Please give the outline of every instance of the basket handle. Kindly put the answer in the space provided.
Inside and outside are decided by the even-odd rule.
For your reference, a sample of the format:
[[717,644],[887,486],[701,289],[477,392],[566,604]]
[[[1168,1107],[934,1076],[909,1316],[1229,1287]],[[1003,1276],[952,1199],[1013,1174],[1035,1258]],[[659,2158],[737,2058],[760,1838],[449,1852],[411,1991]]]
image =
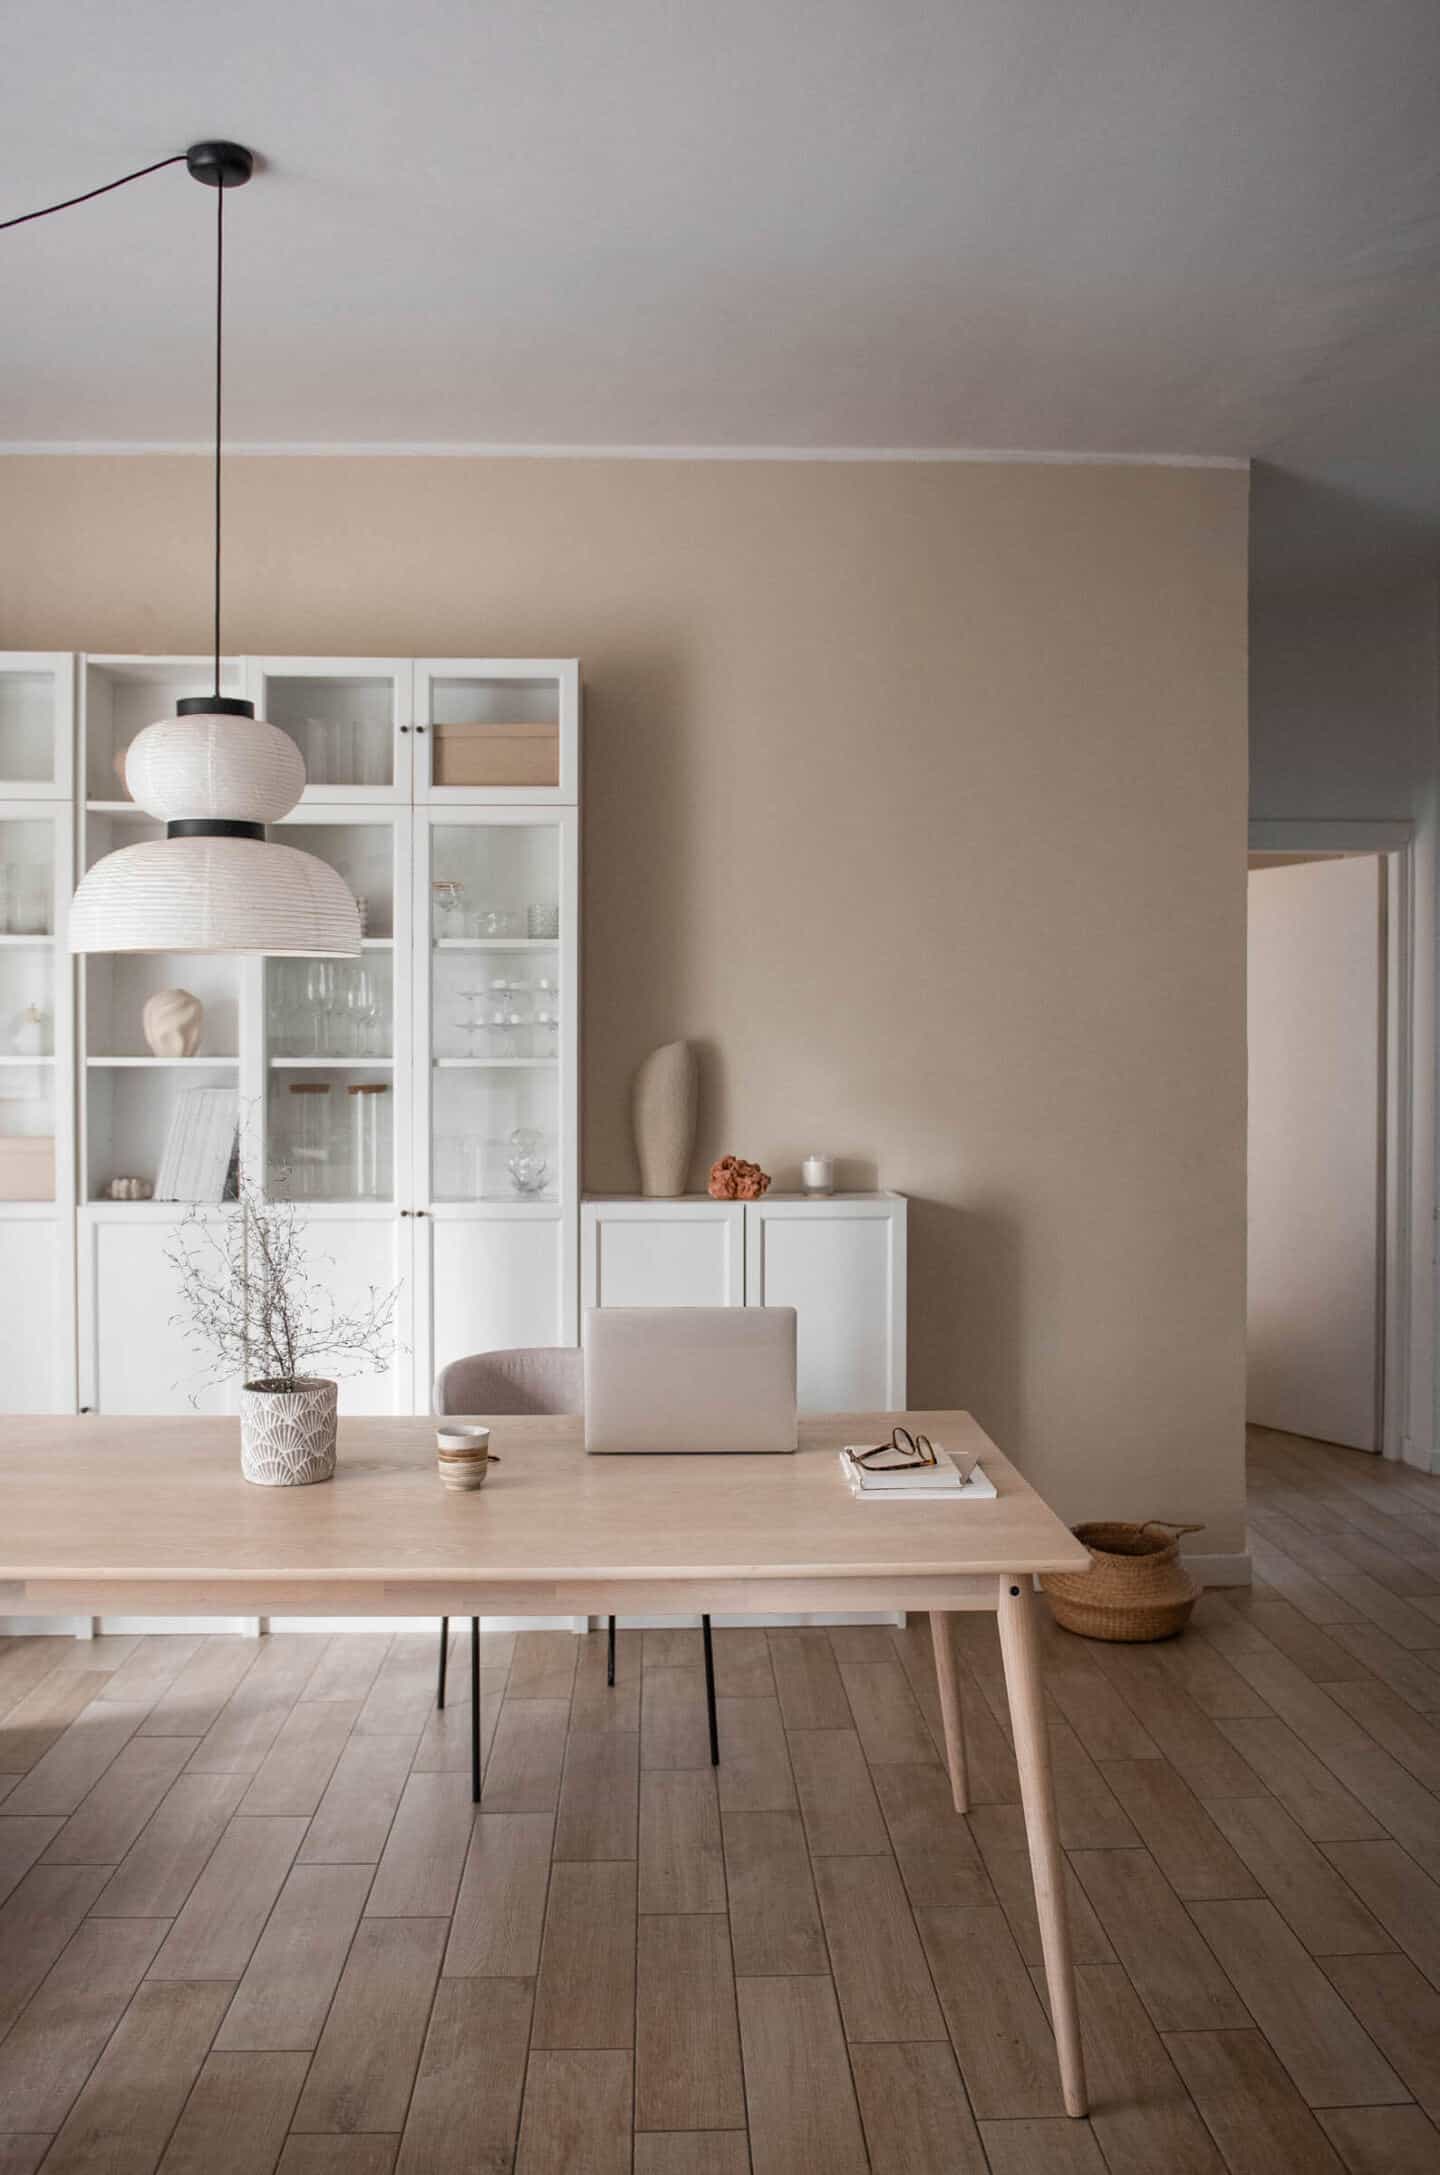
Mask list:
[[1142,1522],[1141,1530],[1155,1529],[1170,1532],[1178,1536],[1205,1531],[1203,1523],[1184,1523],[1154,1519]]

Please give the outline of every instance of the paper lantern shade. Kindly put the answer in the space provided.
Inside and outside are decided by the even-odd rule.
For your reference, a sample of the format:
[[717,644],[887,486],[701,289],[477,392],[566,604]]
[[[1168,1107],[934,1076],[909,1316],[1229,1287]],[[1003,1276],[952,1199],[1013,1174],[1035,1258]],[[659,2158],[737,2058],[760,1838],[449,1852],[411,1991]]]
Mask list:
[[358,907],[338,872],[314,856],[272,841],[215,837],[182,837],[138,843],[104,857],[83,878],[71,903],[69,945],[74,952],[251,953],[280,956],[356,956],[362,947]]
[[132,742],[126,755],[125,776],[135,804],[164,822],[223,817],[262,825],[277,821],[296,805],[305,787],[305,766],[297,745],[284,731],[262,719],[204,712],[162,720],[143,729]]

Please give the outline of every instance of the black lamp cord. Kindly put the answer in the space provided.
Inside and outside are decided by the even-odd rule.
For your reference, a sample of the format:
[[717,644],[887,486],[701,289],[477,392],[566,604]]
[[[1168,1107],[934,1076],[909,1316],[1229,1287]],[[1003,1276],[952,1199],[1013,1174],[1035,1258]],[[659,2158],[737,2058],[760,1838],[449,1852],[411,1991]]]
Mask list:
[[[217,206],[216,261],[216,311],[214,471],[214,696],[220,696],[221,602],[221,452],[223,304],[223,236],[225,187],[216,188]],[[148,175],[174,165],[187,163],[186,153],[173,155],[62,202],[5,220],[0,220],[0,232],[81,205]]]
[[145,176],[177,163],[186,163],[186,155],[182,153],[168,157],[73,198],[0,222],[0,232],[87,202]]
[[214,513],[213,619],[214,623],[214,697],[220,698],[221,611],[222,405],[224,208],[226,189],[221,185],[215,191],[217,203],[216,256],[214,467],[213,489]]

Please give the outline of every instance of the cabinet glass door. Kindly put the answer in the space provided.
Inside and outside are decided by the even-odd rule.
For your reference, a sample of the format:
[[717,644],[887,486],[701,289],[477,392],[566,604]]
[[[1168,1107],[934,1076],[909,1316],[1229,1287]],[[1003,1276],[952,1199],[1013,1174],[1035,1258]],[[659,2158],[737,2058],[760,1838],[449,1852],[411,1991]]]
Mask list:
[[0,810],[0,1201],[55,1201],[59,1096],[57,1032],[64,1061],[69,1011],[68,957],[60,969],[57,950],[57,876],[69,871],[61,834],[69,813],[27,813],[21,802]]
[[415,735],[414,748],[415,800],[513,805],[574,804],[578,798],[579,672],[574,660],[418,661],[414,668]]
[[398,1140],[404,1138],[407,1073],[403,1062],[409,1039],[396,1029],[396,944],[408,936],[408,833],[391,817],[308,807],[273,832],[336,868],[361,904],[363,937],[359,958],[335,960],[269,959],[264,962],[263,1024],[267,1191],[300,1202],[395,1202]]
[[408,660],[260,659],[251,664],[251,693],[259,715],[285,730],[299,746],[307,769],[306,801],[336,802],[408,799],[410,790],[409,750],[411,667]]
[[65,797],[70,793],[72,772],[74,663],[66,653],[8,653],[0,664],[0,799]]
[[506,819],[497,814],[488,820],[433,823],[428,829],[430,1128],[429,1196],[433,1201],[553,1204],[572,1191],[570,1097],[565,1084],[573,1074],[574,954],[568,830],[558,821]]

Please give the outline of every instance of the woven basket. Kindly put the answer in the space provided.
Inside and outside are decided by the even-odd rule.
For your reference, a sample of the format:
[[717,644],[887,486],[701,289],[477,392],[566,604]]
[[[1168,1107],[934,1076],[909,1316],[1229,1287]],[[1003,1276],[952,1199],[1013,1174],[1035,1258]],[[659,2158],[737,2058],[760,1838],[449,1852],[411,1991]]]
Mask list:
[[1092,1569],[1088,1574],[1050,1573],[1040,1579],[1060,1627],[1083,1636],[1115,1642],[1146,1642],[1173,1636],[1184,1628],[1201,1589],[1178,1561],[1178,1537],[1203,1529],[1197,1525],[1179,1525],[1154,1520],[1141,1523],[1106,1521],[1081,1524],[1073,1530],[1092,1555]]

